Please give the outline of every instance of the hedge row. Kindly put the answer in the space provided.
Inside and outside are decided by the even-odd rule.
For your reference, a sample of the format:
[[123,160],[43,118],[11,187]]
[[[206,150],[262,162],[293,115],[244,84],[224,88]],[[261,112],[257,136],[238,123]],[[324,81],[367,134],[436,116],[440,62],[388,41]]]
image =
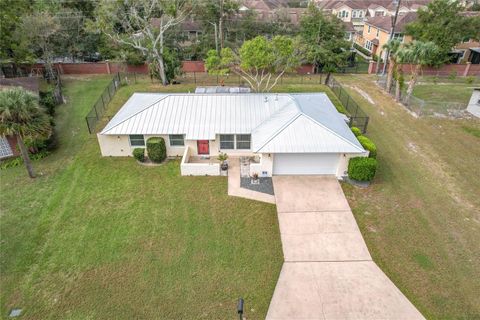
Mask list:
[[351,179],[359,181],[371,181],[375,175],[376,171],[377,163],[376,159],[377,153],[377,149],[375,144],[368,138],[362,135],[361,130],[356,127],[350,128],[358,140],[365,150],[369,151],[369,157],[360,157],[350,158],[348,166],[348,175]]
[[376,158],[377,154],[377,149],[375,144],[368,138],[364,136],[360,135],[361,136],[357,136],[358,141],[359,141],[365,150],[369,151],[369,157],[372,158]]

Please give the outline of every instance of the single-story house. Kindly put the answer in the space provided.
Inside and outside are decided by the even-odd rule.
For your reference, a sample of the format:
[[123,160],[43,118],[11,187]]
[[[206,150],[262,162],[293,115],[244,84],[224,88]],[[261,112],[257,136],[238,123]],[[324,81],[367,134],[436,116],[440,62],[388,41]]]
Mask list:
[[220,175],[218,162],[216,158],[221,151],[232,157],[249,156],[256,160],[250,165],[250,174],[257,173],[261,176],[284,175],[318,175],[322,174],[335,175],[339,178],[346,175],[349,157],[368,155],[351,131],[341,114],[337,110],[325,93],[279,94],[272,93],[214,94],[183,94],[135,93],[97,136],[103,156],[131,156],[134,148],[145,147],[147,139],[151,137],[163,137],[166,143],[168,157],[182,157],[181,170],[183,175]]

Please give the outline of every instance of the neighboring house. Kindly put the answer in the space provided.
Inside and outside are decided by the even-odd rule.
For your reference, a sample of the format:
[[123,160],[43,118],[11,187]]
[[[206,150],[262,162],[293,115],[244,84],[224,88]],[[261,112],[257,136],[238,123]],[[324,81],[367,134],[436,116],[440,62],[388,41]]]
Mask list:
[[367,9],[363,3],[360,1],[347,0],[349,1],[330,1],[326,3],[321,7],[324,12],[333,14],[346,23],[352,23],[356,31],[361,31],[363,27],[365,17],[367,16]]
[[467,110],[469,112],[473,115],[479,118],[480,118],[480,88],[475,88],[474,87],[473,92],[468,105]]
[[12,136],[0,136],[0,159],[2,159],[17,156],[19,155],[19,153],[16,146],[17,145],[16,138]]
[[[453,49],[452,54],[452,63],[464,63],[469,62],[473,64],[480,64],[480,39],[468,39],[468,40],[460,43]],[[480,11],[465,11],[460,14],[467,17],[480,17]]]
[[257,15],[256,18],[260,21],[269,21],[269,22],[282,20],[283,21],[290,21],[293,25],[298,25],[302,16],[306,12],[306,8],[289,8],[287,1],[275,0],[244,0],[239,7],[239,15],[240,17],[244,14],[249,11],[255,11]]
[[[369,18],[365,23],[364,29],[362,35],[358,35],[355,39],[356,44],[364,48],[373,54],[380,54],[382,51],[382,58],[384,58],[385,52],[384,54],[383,46],[389,41],[392,28],[392,16],[378,16]],[[411,42],[411,37],[404,34],[405,26],[416,19],[417,14],[414,12],[410,12],[403,15],[399,15],[397,18],[397,22],[395,28],[395,33],[392,37],[406,43]]]
[[[316,1],[316,4],[325,12],[335,15],[343,21],[346,22],[352,22],[357,32],[362,33],[364,29],[364,25],[366,20],[373,17],[392,16],[395,14],[397,2],[392,0],[326,0],[322,1]],[[403,0],[399,9],[399,15],[403,15],[409,12],[415,12],[424,7],[432,0]]]
[[353,42],[355,37],[356,31],[354,26],[352,22],[343,22],[345,26],[345,39],[349,41]]
[[480,64],[480,41],[471,39],[469,41],[463,42],[456,46],[452,53],[453,58],[452,62],[457,63],[464,63],[469,62],[473,64]]
[[167,149],[167,157],[182,157],[181,167],[182,175],[220,175],[220,169],[216,158],[221,151],[231,156],[249,156],[257,160],[250,167],[250,174],[256,172],[261,176],[311,174],[327,174],[341,177],[346,175],[349,158],[355,156],[367,156],[366,152],[351,131],[326,94],[322,93],[286,94],[159,94],[135,93],[97,136],[102,156],[131,156],[134,148],[144,148],[149,137],[164,137]]

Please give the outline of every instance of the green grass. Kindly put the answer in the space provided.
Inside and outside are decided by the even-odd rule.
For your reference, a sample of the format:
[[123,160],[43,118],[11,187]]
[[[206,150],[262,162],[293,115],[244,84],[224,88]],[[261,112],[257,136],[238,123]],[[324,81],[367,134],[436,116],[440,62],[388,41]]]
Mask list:
[[430,101],[436,103],[447,103],[447,102],[464,104],[466,106],[468,103],[473,91],[472,85],[460,84],[447,84],[449,85],[441,84],[419,84],[415,86],[413,95],[420,99]]
[[[358,75],[335,77],[348,86],[347,90],[369,115],[370,119],[367,135],[378,147],[378,170],[373,185],[366,189],[342,185],[373,258],[392,280],[428,319],[480,319],[480,279],[477,274],[480,269],[480,200],[479,196],[480,184],[478,177],[480,170],[480,140],[474,134],[480,132],[480,123],[477,119],[465,120],[459,119],[453,120],[437,118],[415,118],[383,92],[374,82],[375,76]],[[372,97],[374,105],[365,100],[359,92],[351,87],[355,87]]]
[[[5,318],[12,307],[23,308],[23,319],[195,319],[228,319],[236,317],[236,299],[244,297],[249,319],[263,319],[265,315],[283,262],[275,206],[227,196],[227,180],[222,177],[180,177],[178,160],[158,167],[138,166],[132,158],[101,158],[95,135],[88,135],[84,118],[110,78],[90,76],[64,79],[67,104],[58,107],[57,126],[60,143],[57,152],[33,164],[40,175],[36,180],[29,180],[23,167],[0,170],[1,233],[0,252],[1,318]],[[110,107],[116,110],[138,87],[121,88]]]
[[480,138],[480,129],[472,127],[466,126],[462,126],[462,129],[466,132],[478,138]]
[[423,76],[419,78],[419,82],[424,83],[447,83],[454,84],[475,85],[479,85],[480,83],[480,77],[478,76],[470,76],[466,77],[460,76],[453,77],[449,76]]

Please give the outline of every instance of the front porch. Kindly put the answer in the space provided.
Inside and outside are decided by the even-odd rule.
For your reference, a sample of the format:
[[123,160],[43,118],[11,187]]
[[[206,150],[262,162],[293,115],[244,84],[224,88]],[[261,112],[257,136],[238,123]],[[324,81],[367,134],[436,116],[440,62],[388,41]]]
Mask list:
[[[249,199],[259,201],[275,204],[275,195],[266,193],[252,190],[242,187],[242,183],[241,180],[247,178],[245,177],[241,178],[241,162],[240,158],[232,158],[229,160],[228,179],[228,195],[240,197]],[[250,176],[248,176],[248,181],[250,181]]]
[[206,176],[204,175],[213,176],[217,176],[221,175],[220,165],[220,161],[216,157],[208,156],[196,156],[192,155],[192,148],[186,145],[183,155],[180,167],[182,176]]

